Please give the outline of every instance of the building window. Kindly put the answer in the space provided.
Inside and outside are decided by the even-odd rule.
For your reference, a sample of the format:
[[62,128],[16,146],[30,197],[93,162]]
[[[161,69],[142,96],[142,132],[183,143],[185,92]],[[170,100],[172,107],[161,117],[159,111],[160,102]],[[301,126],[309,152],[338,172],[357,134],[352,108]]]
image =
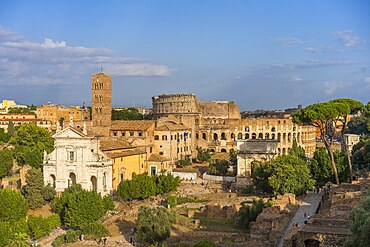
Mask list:
[[121,135],[124,136],[125,136],[125,132],[121,132]]
[[153,152],[153,148],[151,146],[150,148],[150,153],[152,153]]
[[167,140],[167,135],[162,135],[162,140]]
[[154,140],[159,140],[159,135],[155,135],[154,138]]
[[159,152],[160,156],[161,155],[165,154],[163,152]]
[[134,136],[134,132],[132,131],[130,131],[130,135],[131,137]]
[[144,135],[143,134],[140,130],[140,132],[138,132],[138,136],[140,137]]
[[113,132],[113,135],[116,136],[117,136],[117,132]]
[[73,162],[75,158],[75,156],[74,151],[69,151],[69,161]]

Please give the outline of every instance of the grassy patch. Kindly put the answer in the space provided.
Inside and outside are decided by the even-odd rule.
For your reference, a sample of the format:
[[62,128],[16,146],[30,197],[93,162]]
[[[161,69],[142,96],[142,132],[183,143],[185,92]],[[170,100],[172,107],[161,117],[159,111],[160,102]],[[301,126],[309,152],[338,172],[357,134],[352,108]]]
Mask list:
[[200,221],[200,225],[204,227],[205,228],[200,228],[199,230],[211,231],[220,232],[239,232],[240,230],[236,224],[236,220],[234,219],[212,219],[204,217],[199,217]]

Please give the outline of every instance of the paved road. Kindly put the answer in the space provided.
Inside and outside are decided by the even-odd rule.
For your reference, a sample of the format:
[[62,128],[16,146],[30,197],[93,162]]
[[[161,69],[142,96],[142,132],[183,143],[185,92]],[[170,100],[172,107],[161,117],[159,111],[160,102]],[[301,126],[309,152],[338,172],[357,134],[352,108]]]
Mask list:
[[[300,227],[301,226],[303,225],[305,220],[307,220],[308,216],[311,216],[316,213],[317,208],[322,198],[322,196],[324,192],[316,193],[312,192],[308,192],[303,201],[301,206],[299,207],[294,216],[289,223],[288,227],[287,227],[282,235],[282,236],[278,245],[276,246],[281,247],[283,247],[284,240],[285,236],[289,233],[293,225],[294,225],[298,223]],[[306,219],[304,216],[306,212]]]

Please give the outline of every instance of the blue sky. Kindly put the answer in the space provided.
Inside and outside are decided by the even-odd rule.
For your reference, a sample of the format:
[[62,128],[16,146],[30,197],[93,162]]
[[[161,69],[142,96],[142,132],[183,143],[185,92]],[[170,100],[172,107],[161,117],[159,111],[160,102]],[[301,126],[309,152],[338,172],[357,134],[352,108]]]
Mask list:
[[31,0],[27,1],[3,0],[0,4],[0,99],[13,99],[19,103],[40,105],[49,101],[62,104],[91,104],[91,75],[103,71],[113,76],[113,106],[151,106],[151,96],[167,93],[195,93],[198,99],[207,101],[216,100],[234,100],[241,110],[270,109],[283,109],[301,104],[307,105],[340,97],[354,98],[365,103],[370,100],[370,1],[325,0],[297,1],[229,1],[225,0],[163,1],[53,1]]

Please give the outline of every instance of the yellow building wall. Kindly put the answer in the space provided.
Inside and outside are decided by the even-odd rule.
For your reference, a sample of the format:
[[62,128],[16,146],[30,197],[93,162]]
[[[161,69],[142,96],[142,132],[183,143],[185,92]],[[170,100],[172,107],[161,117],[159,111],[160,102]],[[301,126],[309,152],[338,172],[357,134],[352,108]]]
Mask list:
[[144,152],[144,154],[139,154],[123,157],[114,158],[112,159],[113,165],[113,181],[112,183],[113,189],[117,189],[118,186],[121,181],[121,174],[124,174],[124,180],[131,180],[132,178],[132,173],[140,174],[144,173],[148,173],[148,169],[147,165],[145,161],[147,160],[147,156]]

